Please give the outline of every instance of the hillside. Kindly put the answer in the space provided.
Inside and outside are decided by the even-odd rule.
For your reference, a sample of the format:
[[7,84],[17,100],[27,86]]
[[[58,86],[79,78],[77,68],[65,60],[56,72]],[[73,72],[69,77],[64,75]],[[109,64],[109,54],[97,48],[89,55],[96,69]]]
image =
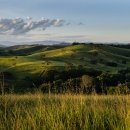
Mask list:
[[[23,87],[27,85],[31,82],[32,85],[32,81],[26,79],[32,79],[35,77],[39,77],[44,71],[51,70],[61,70],[61,71],[66,69],[66,67],[71,66],[72,68],[81,66],[82,67],[86,69],[92,69],[103,72],[108,72],[112,74],[116,74],[119,70],[123,69],[128,68],[130,67],[130,49],[127,49],[123,47],[122,48],[117,46],[106,45],[86,44],[80,44],[78,45],[60,46],[51,45],[53,46],[37,45],[30,45],[16,46],[4,48],[0,50],[0,71],[3,72],[7,72],[13,75],[13,76],[12,80],[11,78],[5,79],[6,80],[15,86],[21,86]],[[14,83],[15,80],[15,85]]]

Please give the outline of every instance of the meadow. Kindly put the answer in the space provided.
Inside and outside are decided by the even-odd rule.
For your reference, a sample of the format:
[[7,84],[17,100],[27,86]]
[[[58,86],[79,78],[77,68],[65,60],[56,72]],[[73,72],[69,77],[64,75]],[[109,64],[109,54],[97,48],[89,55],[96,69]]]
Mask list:
[[128,95],[124,96],[114,95],[110,96],[100,95],[102,96],[96,95],[88,95],[90,96],[82,95],[73,95],[69,94],[59,95],[47,94],[35,93],[37,94],[32,94],[18,95],[12,94],[0,96],[0,130],[130,130],[130,96]]

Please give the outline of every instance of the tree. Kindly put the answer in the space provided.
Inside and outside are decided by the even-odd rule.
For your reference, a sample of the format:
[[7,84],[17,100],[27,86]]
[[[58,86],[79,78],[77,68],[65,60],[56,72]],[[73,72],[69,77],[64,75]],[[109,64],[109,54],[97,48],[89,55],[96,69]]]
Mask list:
[[102,73],[101,75],[97,77],[101,84],[102,92],[103,94],[106,90],[106,88],[111,81],[110,76],[110,74],[108,73]]
[[81,85],[84,91],[89,94],[90,93],[95,90],[93,83],[93,78],[87,75],[83,75],[82,77],[82,81]]

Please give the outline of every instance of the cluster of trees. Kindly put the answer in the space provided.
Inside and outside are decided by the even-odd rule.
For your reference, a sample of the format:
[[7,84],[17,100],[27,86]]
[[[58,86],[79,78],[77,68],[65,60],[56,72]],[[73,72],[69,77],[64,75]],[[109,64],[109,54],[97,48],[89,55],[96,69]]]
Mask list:
[[[46,93],[50,92],[55,93],[64,93],[68,92],[77,93],[103,93],[107,94],[110,90],[111,94],[114,90],[118,89],[118,93],[120,89],[122,91],[119,93],[125,93],[126,91],[126,87],[129,91],[130,87],[130,69],[128,68],[121,70],[117,71],[119,72],[115,74],[107,73],[109,72],[104,72],[91,68],[87,69],[82,66],[78,66],[77,68],[70,68],[63,70],[47,70],[43,72],[40,76],[34,79],[33,80],[36,85],[40,90]],[[129,92],[128,90],[127,93]],[[113,88],[113,91],[112,90]]]
[[[107,72],[102,72],[102,71],[91,68],[85,68],[81,65],[80,65],[77,67],[72,66],[74,65],[68,64],[65,69],[53,69],[45,70],[38,76],[30,77],[26,77],[23,81],[19,81],[18,83],[22,82],[23,83],[27,82],[27,84],[23,86],[27,86],[20,89],[19,90],[22,91],[21,89],[26,89],[28,88],[31,90],[36,90],[36,89],[40,90],[45,93],[50,93],[48,92],[55,93],[64,93],[68,92],[73,93],[82,93],[86,94],[97,93],[101,94],[102,93],[106,94],[111,93],[129,93],[130,87],[130,68],[127,68],[120,70],[115,74],[114,74]],[[14,77],[11,73],[5,72],[4,71],[4,79],[6,82],[7,85],[7,81],[11,81],[12,77]],[[2,84],[3,78],[3,77],[0,77],[0,80]],[[8,88],[6,84],[6,90],[10,88],[10,85]],[[18,87],[18,85],[14,88],[16,88],[20,87],[20,83]],[[27,91],[25,90],[25,91],[23,90],[25,92]]]

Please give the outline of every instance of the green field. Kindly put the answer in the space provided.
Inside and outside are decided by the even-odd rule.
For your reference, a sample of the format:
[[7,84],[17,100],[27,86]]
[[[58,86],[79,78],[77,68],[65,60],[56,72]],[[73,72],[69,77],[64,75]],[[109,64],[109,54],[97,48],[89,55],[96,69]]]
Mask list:
[[119,96],[115,95],[111,96],[100,96],[94,95],[90,96],[78,95],[43,95],[39,93],[31,95],[32,94],[20,95],[8,95],[0,96],[0,129],[3,130],[130,130],[130,97],[128,96]]

